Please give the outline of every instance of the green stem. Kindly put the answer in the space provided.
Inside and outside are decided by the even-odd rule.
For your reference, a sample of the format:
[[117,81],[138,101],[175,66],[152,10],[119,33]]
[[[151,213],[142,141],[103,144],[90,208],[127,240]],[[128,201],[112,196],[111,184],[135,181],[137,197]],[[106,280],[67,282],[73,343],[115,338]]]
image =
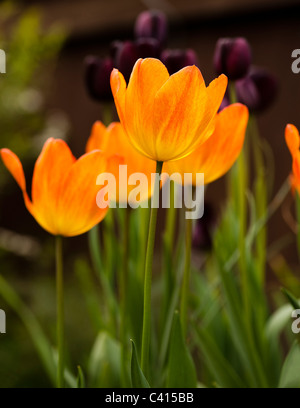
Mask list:
[[103,297],[107,303],[109,315],[109,329],[114,335],[116,332],[117,323],[118,304],[111,286],[107,275],[105,272],[105,267],[102,260],[102,255],[98,228],[99,230],[99,225],[97,225],[89,231],[88,236],[90,252],[93,265],[99,279],[103,292],[104,296]]
[[163,329],[166,323],[165,321],[168,314],[169,307],[173,292],[176,278],[174,268],[174,261],[173,257],[174,251],[175,231],[176,223],[176,216],[177,212],[175,206],[175,182],[172,180],[170,180],[170,206],[167,210],[166,215],[166,219],[165,230],[163,236],[163,252],[164,268],[163,281],[164,287],[163,294],[164,294],[160,324],[162,329],[161,331],[163,334]]
[[56,238],[56,274],[57,296],[57,332],[58,354],[57,379],[57,388],[64,388],[64,294],[63,273],[62,250],[62,237],[58,236]]
[[233,81],[229,81],[228,88],[229,86],[230,101],[232,104],[237,103],[237,100],[235,88],[235,82]]
[[182,283],[181,296],[180,314],[182,327],[183,335],[186,336],[187,328],[188,303],[189,287],[190,279],[191,257],[192,232],[193,220],[188,218],[185,221],[185,263],[183,279]]
[[[149,355],[151,331],[151,297],[152,275],[152,270],[154,250],[155,236],[157,217],[158,208],[152,207],[151,208],[148,238],[145,265],[144,294],[144,302],[143,321],[142,340],[141,363],[141,367],[146,377],[147,377],[148,373],[149,359]],[[159,189],[160,177],[162,170],[163,162],[157,162],[156,169],[156,175],[154,189],[153,198],[155,205],[158,201],[159,195]]]
[[125,209],[125,215],[123,225],[123,240],[122,267],[120,273],[120,330],[120,338],[122,347],[121,351],[122,373],[122,383],[125,388],[127,385],[126,360],[126,328],[127,306],[127,299],[126,295],[127,291],[128,267],[128,261],[129,233],[129,215],[130,217],[129,209]]
[[[266,176],[265,171],[264,160],[259,132],[257,127],[256,118],[251,115],[249,123],[251,132],[249,136],[253,146],[253,151],[254,155],[256,176],[255,187],[255,193],[256,215],[257,219],[263,217],[267,211],[267,199]],[[265,226],[257,235],[256,243],[257,263],[257,271],[260,283],[263,287],[265,281],[266,247],[267,235],[267,230]]]

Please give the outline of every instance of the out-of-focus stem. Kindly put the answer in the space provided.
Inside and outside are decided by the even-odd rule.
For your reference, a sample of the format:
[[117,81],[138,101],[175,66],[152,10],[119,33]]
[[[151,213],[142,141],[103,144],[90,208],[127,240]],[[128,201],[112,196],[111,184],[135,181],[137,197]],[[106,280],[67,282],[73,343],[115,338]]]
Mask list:
[[64,291],[63,272],[62,249],[62,237],[58,236],[56,238],[56,276],[57,298],[57,333],[58,355],[57,378],[57,388],[64,388]]
[[187,328],[188,304],[189,287],[190,279],[191,258],[192,236],[192,232],[193,220],[188,218],[185,221],[185,264],[182,284],[181,293],[180,313],[183,335],[186,336]]
[[[152,270],[154,250],[155,237],[157,218],[158,206],[155,205],[151,207],[149,229],[147,246],[145,268],[144,291],[144,302],[143,321],[142,342],[141,363],[141,367],[146,377],[148,376],[150,346],[151,328],[151,297],[152,275]],[[153,197],[154,204],[158,203],[160,177],[162,170],[163,162],[157,162],[156,169],[156,174]]]
[[122,384],[125,388],[127,385],[126,360],[126,328],[127,306],[127,296],[126,298],[127,290],[128,268],[128,261],[129,231],[129,215],[130,217],[129,209],[125,209],[124,220],[122,227],[123,229],[123,249],[122,258],[123,258],[121,271],[120,272],[120,338],[122,347],[121,351],[122,373]]

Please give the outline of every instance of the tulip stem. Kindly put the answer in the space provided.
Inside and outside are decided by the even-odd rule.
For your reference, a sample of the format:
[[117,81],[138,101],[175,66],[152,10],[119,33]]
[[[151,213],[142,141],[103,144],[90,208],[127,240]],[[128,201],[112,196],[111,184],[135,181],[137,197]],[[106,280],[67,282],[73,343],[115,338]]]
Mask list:
[[125,209],[124,220],[122,227],[123,229],[123,251],[122,255],[123,259],[121,271],[120,276],[120,337],[121,343],[122,377],[122,384],[125,388],[127,385],[126,356],[126,337],[127,329],[126,331],[127,303],[127,296],[126,298],[127,290],[128,271],[128,267],[129,259],[128,261],[129,239],[129,226],[130,216],[129,209]]
[[191,256],[192,238],[192,234],[193,220],[188,217],[185,221],[185,264],[182,284],[181,293],[180,314],[183,334],[184,338],[186,336],[187,328],[188,301],[189,286],[190,280]]
[[[156,174],[154,187],[154,191],[151,203],[151,209],[148,236],[146,255],[145,266],[144,293],[143,327],[142,334],[141,368],[147,378],[148,372],[151,329],[151,297],[152,275],[152,270],[154,250],[155,237],[157,218],[159,195],[160,176],[162,171],[163,162],[157,162],[156,169]],[[152,205],[153,201],[154,205]]]
[[63,292],[64,288],[63,279],[63,273],[62,250],[62,237],[56,235],[56,275],[57,297],[57,335],[58,353],[57,376],[57,388],[64,388],[64,297]]

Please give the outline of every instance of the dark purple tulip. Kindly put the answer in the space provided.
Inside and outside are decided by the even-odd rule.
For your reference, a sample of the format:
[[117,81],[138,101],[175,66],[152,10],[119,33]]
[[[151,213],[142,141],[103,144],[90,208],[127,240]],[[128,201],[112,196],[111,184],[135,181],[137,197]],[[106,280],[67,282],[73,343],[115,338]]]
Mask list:
[[249,69],[251,62],[252,58],[251,53],[251,49],[249,44],[245,38],[222,38],[217,41],[215,50],[214,59],[214,67],[217,74],[219,75],[223,73],[227,76],[229,80],[236,80],[241,78],[245,76]]
[[159,54],[159,44],[157,40],[149,38],[150,39],[144,38],[145,39],[140,39],[134,42],[128,41],[123,42],[117,41],[111,44],[111,53],[113,57],[114,61],[114,67],[118,69],[123,75],[126,81],[128,82],[134,65],[138,58],[144,58],[151,57],[158,58]]
[[277,95],[278,91],[278,81],[274,75],[263,68],[256,67],[252,67],[246,77],[236,82],[236,88],[237,98],[239,102],[244,104],[248,107],[251,112],[256,113],[263,111],[269,107],[275,99]]
[[134,65],[138,58],[137,47],[133,42],[129,41],[119,42],[115,44],[114,65],[123,75],[127,83],[128,82]]
[[159,58],[160,50],[160,45],[158,41],[156,39],[152,38],[141,38],[135,41],[135,42],[137,49],[138,58],[149,58],[147,57]]
[[161,60],[167,68],[170,75],[171,75],[183,68],[187,66],[194,65],[198,66],[198,59],[196,54],[194,50],[190,49],[184,50],[173,50],[167,49],[162,52],[160,58]]
[[215,225],[215,214],[213,208],[209,203],[205,203],[205,209],[203,217],[197,220],[193,233],[192,244],[195,249],[202,250],[210,250],[212,247],[212,231]]
[[149,11],[145,11],[140,14],[139,15],[136,20],[135,27],[135,34],[137,39],[142,38],[152,38],[156,39],[161,46],[165,43],[167,36],[168,28],[168,24],[166,16],[163,12],[156,10],[151,10]]
[[94,56],[88,56],[85,60],[85,80],[87,89],[90,96],[94,99],[101,102],[107,101],[112,99],[112,95],[110,85],[110,75],[113,68],[113,62],[111,58],[106,58],[102,59]]

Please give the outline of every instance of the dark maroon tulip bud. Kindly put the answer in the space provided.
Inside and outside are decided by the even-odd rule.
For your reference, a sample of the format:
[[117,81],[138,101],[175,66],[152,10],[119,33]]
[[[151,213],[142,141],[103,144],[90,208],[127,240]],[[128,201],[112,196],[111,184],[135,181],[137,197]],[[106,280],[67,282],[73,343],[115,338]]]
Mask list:
[[251,62],[252,58],[251,53],[251,49],[249,44],[245,38],[222,38],[217,41],[215,50],[214,59],[214,65],[216,73],[219,75],[223,73],[231,80],[236,80],[241,78],[245,76],[249,69]]
[[113,62],[111,58],[107,58],[103,59],[96,57],[92,56],[88,56],[85,60],[85,77],[86,87],[90,96],[94,99],[101,102],[107,101],[112,99],[112,95],[110,85],[110,78],[111,72],[113,68]]
[[244,104],[248,107],[251,112],[256,113],[263,111],[269,107],[275,99],[277,95],[278,91],[278,81],[274,75],[263,68],[256,67],[252,67],[246,77],[236,82],[236,88],[237,98],[239,102]]
[[160,48],[158,41],[154,39],[148,38],[144,38],[136,41],[135,42],[127,41],[124,42],[116,41],[111,45],[111,54],[114,60],[114,67],[118,69],[123,75],[126,81],[128,82],[133,68],[136,61],[140,58],[146,58],[148,57],[159,58]]
[[149,11],[145,11],[140,14],[137,18],[135,25],[135,32],[136,38],[155,38],[162,46],[165,42],[167,37],[168,25],[166,16],[163,12],[156,10],[151,10]]
[[160,45],[159,43],[156,39],[152,38],[141,38],[135,41],[135,43],[137,50],[138,58],[149,58],[147,57],[159,58],[160,50]]
[[137,47],[133,42],[129,41],[119,42],[116,45],[114,62],[115,66],[123,75],[127,83],[128,82],[134,65],[138,58]]
[[161,54],[160,58],[168,70],[170,75],[171,75],[183,68],[187,66],[194,65],[198,66],[198,59],[196,54],[194,50],[190,49],[184,50],[173,50],[165,49]]
[[205,203],[205,208],[203,217],[197,220],[193,233],[192,245],[195,249],[202,250],[206,251],[212,249],[212,231],[215,226],[215,214],[213,208],[209,203]]
[[115,61],[117,53],[118,53],[119,49],[123,47],[124,42],[123,41],[115,40],[110,45],[110,52],[111,58]]

